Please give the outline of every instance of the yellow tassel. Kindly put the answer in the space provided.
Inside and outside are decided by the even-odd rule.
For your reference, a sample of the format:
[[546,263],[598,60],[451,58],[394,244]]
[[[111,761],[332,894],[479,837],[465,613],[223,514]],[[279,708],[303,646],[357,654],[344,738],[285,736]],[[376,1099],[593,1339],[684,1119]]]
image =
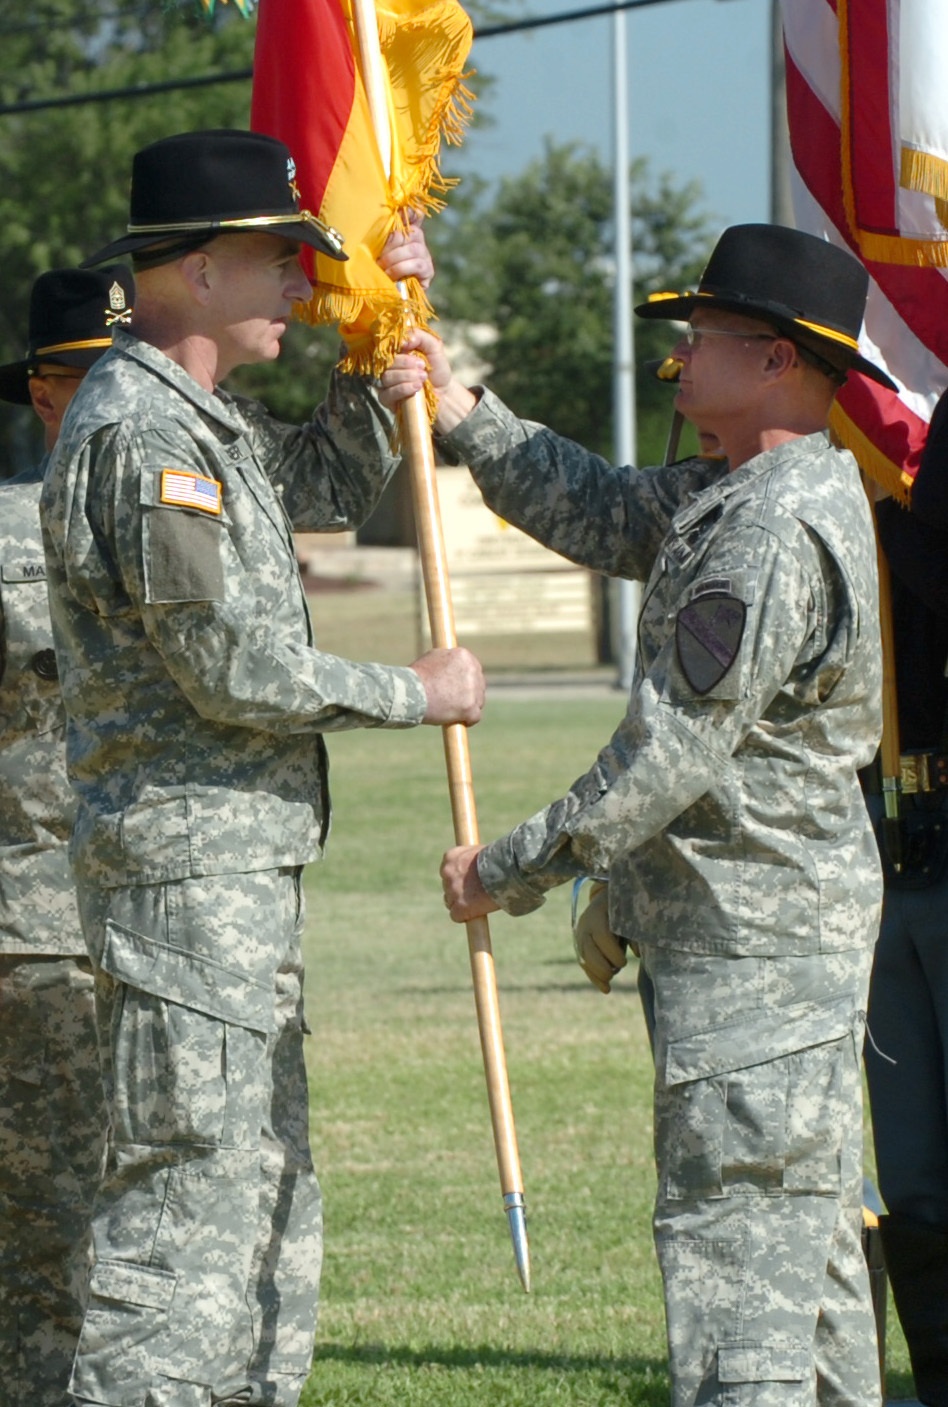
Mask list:
[[[377,378],[389,365],[411,327],[427,329],[433,310],[417,280],[407,280],[408,297],[403,300],[395,286],[367,267],[391,230],[406,227],[406,211],[430,215],[444,209],[443,195],[457,183],[442,174],[439,159],[442,141],[457,146],[472,115],[473,94],[464,81],[469,75],[462,71],[470,41],[470,23],[455,0],[377,0],[376,19],[382,55],[388,65],[391,84],[389,99],[393,136],[392,169],[374,212],[374,191],[351,231],[350,262],[346,270],[325,268],[318,259],[312,298],[295,314],[308,323],[338,325],[347,349],[341,364],[343,370]],[[432,418],[437,405],[429,388],[425,395]],[[350,0],[341,0],[348,24],[352,27]],[[415,73],[419,87],[407,86],[406,74]],[[359,227],[367,209],[369,229]],[[341,212],[334,222],[346,231]],[[347,280],[356,279],[363,287],[352,287]]]
[[830,428],[841,444],[852,452],[861,470],[901,503],[907,507],[910,502],[913,479],[903,472],[900,466],[888,458],[841,408],[835,401],[830,412]]
[[901,151],[900,183],[903,188],[927,193],[943,201],[948,199],[948,161],[931,153],[904,146]]

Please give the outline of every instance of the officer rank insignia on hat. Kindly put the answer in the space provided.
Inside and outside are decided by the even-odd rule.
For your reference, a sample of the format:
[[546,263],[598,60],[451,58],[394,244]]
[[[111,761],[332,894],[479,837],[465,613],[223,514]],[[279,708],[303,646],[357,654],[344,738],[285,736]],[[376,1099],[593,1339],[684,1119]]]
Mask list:
[[287,178],[290,190],[297,208],[299,208],[301,199],[300,189],[296,179],[297,169],[295,161],[293,157],[289,156],[287,162]]
[[166,468],[161,471],[161,486],[160,503],[195,509],[215,515],[220,515],[222,486],[219,481],[198,475],[194,472]]
[[698,695],[705,695],[722,680],[738,655],[746,619],[746,605],[738,597],[721,591],[711,591],[697,597],[679,611],[676,622],[676,645],[679,663],[688,683]]

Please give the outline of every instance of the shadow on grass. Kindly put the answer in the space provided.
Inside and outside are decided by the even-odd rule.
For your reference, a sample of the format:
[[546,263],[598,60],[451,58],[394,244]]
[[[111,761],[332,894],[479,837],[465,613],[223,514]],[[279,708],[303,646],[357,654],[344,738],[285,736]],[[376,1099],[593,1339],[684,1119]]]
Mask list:
[[[634,1401],[642,1407],[667,1407],[669,1396],[667,1366],[664,1359],[602,1354],[545,1353],[541,1351],[509,1350],[487,1345],[451,1348],[431,1345],[422,1348],[376,1343],[346,1345],[323,1342],[316,1345],[313,1367],[317,1382],[321,1368],[332,1364],[347,1368],[411,1370],[446,1370],[459,1373],[522,1373],[534,1381],[539,1395],[545,1378],[558,1382],[568,1378],[597,1380],[596,1401],[604,1404],[612,1398],[600,1394],[611,1389],[617,1393],[616,1402]],[[636,1390],[634,1399],[625,1394],[633,1382]],[[572,1400],[558,1395],[557,1401]]]
[[[591,993],[593,989],[588,979],[582,977],[577,980],[551,980],[544,982],[507,978],[500,984],[503,993],[534,993],[538,995],[580,993]],[[470,981],[461,981],[457,983],[434,985],[406,984],[392,984],[388,990],[401,996],[440,996],[449,997],[470,992]],[[631,987],[626,980],[626,986],[614,986],[611,994],[621,999],[625,997],[638,1001],[638,994],[633,980]],[[575,961],[569,965],[575,967]]]
[[[546,980],[521,978],[505,973],[502,986],[505,992],[532,992],[539,995],[552,993],[589,993],[591,986],[589,979],[579,973],[576,958],[569,955],[541,959],[534,963],[534,969],[550,969],[563,974],[562,979],[549,973]],[[441,985],[397,984],[391,989],[402,995],[427,996],[434,995],[449,996],[470,991],[470,981],[466,979]],[[639,1000],[635,979],[637,968],[633,963],[622,974],[612,993],[615,997]]]
[[437,1365],[453,1368],[493,1367],[536,1368],[554,1371],[569,1369],[580,1371],[614,1370],[666,1374],[665,1359],[650,1359],[602,1354],[547,1353],[539,1350],[512,1350],[489,1345],[448,1347],[431,1345],[419,1348],[379,1343],[344,1344],[317,1342],[314,1355],[314,1363],[329,1360],[374,1365],[395,1364],[405,1366]]

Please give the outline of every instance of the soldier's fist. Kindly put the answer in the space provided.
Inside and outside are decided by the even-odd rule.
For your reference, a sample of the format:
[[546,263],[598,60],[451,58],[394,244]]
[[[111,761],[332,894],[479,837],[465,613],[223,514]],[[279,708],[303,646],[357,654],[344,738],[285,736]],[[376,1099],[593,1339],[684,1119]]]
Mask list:
[[589,902],[584,910],[578,914],[573,926],[574,947],[579,964],[591,982],[603,993],[610,993],[611,981],[627,962],[625,942],[613,934],[609,925],[608,900],[608,885],[602,881],[591,885]]

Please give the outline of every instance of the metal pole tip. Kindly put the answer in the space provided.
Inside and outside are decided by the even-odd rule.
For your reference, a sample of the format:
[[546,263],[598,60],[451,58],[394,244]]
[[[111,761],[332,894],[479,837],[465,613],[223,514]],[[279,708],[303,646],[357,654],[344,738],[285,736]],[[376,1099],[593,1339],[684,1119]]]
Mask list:
[[530,1293],[530,1269],[529,1250],[526,1229],[524,1198],[521,1192],[504,1193],[504,1205],[507,1216],[519,1277],[525,1292]]

